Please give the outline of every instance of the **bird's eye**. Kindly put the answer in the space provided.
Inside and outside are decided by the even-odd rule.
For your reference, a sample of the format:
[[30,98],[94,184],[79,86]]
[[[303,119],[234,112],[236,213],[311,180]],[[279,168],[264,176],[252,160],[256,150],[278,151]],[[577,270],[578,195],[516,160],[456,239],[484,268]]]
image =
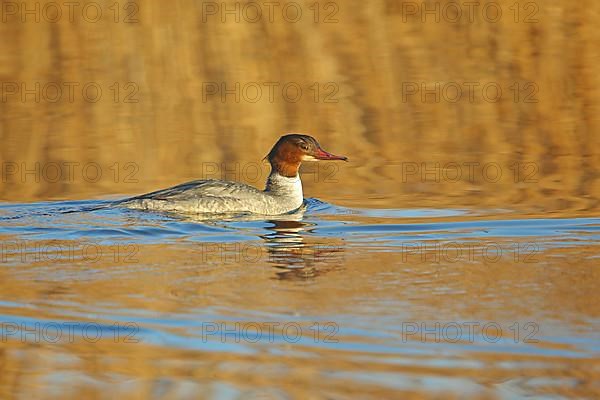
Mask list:
[[300,143],[300,145],[299,145],[302,150],[306,150],[305,151],[309,149],[309,146],[305,143]]

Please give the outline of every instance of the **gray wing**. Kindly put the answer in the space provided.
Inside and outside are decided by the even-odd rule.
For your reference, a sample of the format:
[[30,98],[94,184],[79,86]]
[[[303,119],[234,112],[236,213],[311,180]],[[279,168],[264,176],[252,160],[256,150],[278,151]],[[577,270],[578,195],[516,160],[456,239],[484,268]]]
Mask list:
[[236,182],[223,181],[217,180],[197,180],[178,185],[165,189],[149,193],[139,196],[127,199],[127,201],[146,199],[159,200],[180,201],[214,197],[242,199],[254,196],[261,191],[251,186]]
[[281,204],[273,197],[253,187],[241,183],[215,180],[197,180],[124,200],[116,204],[131,208],[149,210],[155,210],[179,212],[208,213],[232,213],[247,212],[261,214],[280,214],[290,211],[289,204],[285,203]]

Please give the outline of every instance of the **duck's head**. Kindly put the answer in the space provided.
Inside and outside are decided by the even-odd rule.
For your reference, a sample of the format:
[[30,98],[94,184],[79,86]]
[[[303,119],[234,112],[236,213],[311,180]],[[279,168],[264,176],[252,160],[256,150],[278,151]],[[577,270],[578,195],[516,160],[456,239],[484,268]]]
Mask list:
[[318,142],[311,136],[300,134],[289,134],[281,137],[273,147],[266,157],[270,163],[273,169],[281,175],[288,177],[293,177],[297,175],[300,164],[304,161],[333,160],[339,160],[348,161],[347,157],[334,155],[322,149]]

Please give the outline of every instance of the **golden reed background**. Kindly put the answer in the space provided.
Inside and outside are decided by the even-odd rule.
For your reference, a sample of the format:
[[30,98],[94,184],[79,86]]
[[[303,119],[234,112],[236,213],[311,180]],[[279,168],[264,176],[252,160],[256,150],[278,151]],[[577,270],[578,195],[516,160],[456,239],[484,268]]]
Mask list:
[[[472,21],[420,20],[421,14],[408,16],[405,1],[347,1],[318,3],[320,13],[316,24],[313,1],[298,2],[304,14],[296,24],[282,18],[283,1],[271,23],[265,15],[256,23],[230,15],[206,15],[205,1],[136,1],[136,9],[123,2],[117,21],[108,1],[97,1],[104,11],[102,19],[92,24],[81,17],[82,2],[71,23],[65,14],[57,23],[23,21],[4,12],[0,30],[0,81],[35,88],[35,82],[79,82],[72,103],[65,92],[58,102],[9,94],[0,103],[0,160],[3,171],[0,199],[15,202],[48,199],[85,199],[143,192],[190,179],[206,177],[217,162],[234,171],[226,177],[262,186],[267,167],[256,181],[241,169],[248,163],[258,163],[281,133],[297,131],[313,133],[326,149],[349,156],[351,163],[318,169],[305,183],[306,195],[341,204],[395,207],[426,206],[522,207],[528,210],[584,212],[598,209],[599,179],[600,45],[600,4],[596,1],[539,0],[533,17],[523,1],[516,22],[511,2],[499,2],[504,13],[495,24],[482,19],[483,0]],[[475,179],[447,180],[406,174],[404,163],[432,168],[450,163],[497,163],[504,173],[497,183],[481,178],[481,170],[475,170]],[[485,101],[477,88],[472,102],[466,92],[458,102],[417,95],[407,95],[406,88],[411,82],[433,88],[436,82],[448,89],[453,82],[497,83],[503,91],[499,102]],[[95,163],[102,168],[103,176],[96,183],[82,178],[81,168],[55,182],[5,170],[9,164],[32,169],[37,161],[42,169],[50,163]],[[245,97],[206,95],[206,82],[224,83],[229,89],[255,82],[263,88],[262,99],[253,104]],[[96,103],[84,100],[80,89],[88,82],[96,82],[104,92]],[[293,81],[304,89],[299,102],[285,101],[281,87]],[[533,182],[514,177],[513,163],[535,174]],[[280,83],[271,103],[264,81]],[[127,103],[124,98],[137,87],[136,103]],[[535,102],[525,102],[533,88],[528,83],[536,84]],[[27,1],[21,7],[35,8],[35,1]],[[135,23],[123,22],[134,11]],[[116,102],[112,84],[120,87]],[[516,100],[513,84],[521,89]],[[320,94],[315,102],[315,82]],[[134,180],[125,178],[134,171]]]

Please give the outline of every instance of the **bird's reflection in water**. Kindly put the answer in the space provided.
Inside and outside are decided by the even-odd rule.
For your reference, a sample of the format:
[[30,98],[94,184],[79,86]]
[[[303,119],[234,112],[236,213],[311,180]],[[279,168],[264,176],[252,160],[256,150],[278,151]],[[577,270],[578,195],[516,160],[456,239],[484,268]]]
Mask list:
[[[314,278],[330,271],[342,269],[344,264],[344,241],[340,239],[319,237],[310,234],[315,224],[303,221],[305,207],[295,212],[275,217],[271,217],[267,220],[268,226],[264,227],[270,231],[258,237],[265,241],[264,246],[259,251],[252,245],[245,245],[237,246],[225,243],[205,243],[202,247],[203,259],[219,262],[225,262],[232,259],[254,264],[258,262],[263,267],[265,261],[276,268],[276,279],[289,280],[305,280]],[[256,215],[220,215],[220,219],[215,219],[214,215],[177,215],[176,218],[210,225],[225,226],[230,222],[265,221],[264,217]],[[233,252],[242,254],[229,254]]]
[[268,221],[273,225],[267,228],[272,231],[260,237],[266,241],[265,245],[268,256],[268,262],[276,267],[276,279],[295,280],[302,280],[311,279],[333,270],[341,269],[343,265],[344,251],[343,242],[331,240],[327,242],[315,240],[311,241],[310,231],[314,224],[303,222],[301,217],[287,220],[280,219]]

